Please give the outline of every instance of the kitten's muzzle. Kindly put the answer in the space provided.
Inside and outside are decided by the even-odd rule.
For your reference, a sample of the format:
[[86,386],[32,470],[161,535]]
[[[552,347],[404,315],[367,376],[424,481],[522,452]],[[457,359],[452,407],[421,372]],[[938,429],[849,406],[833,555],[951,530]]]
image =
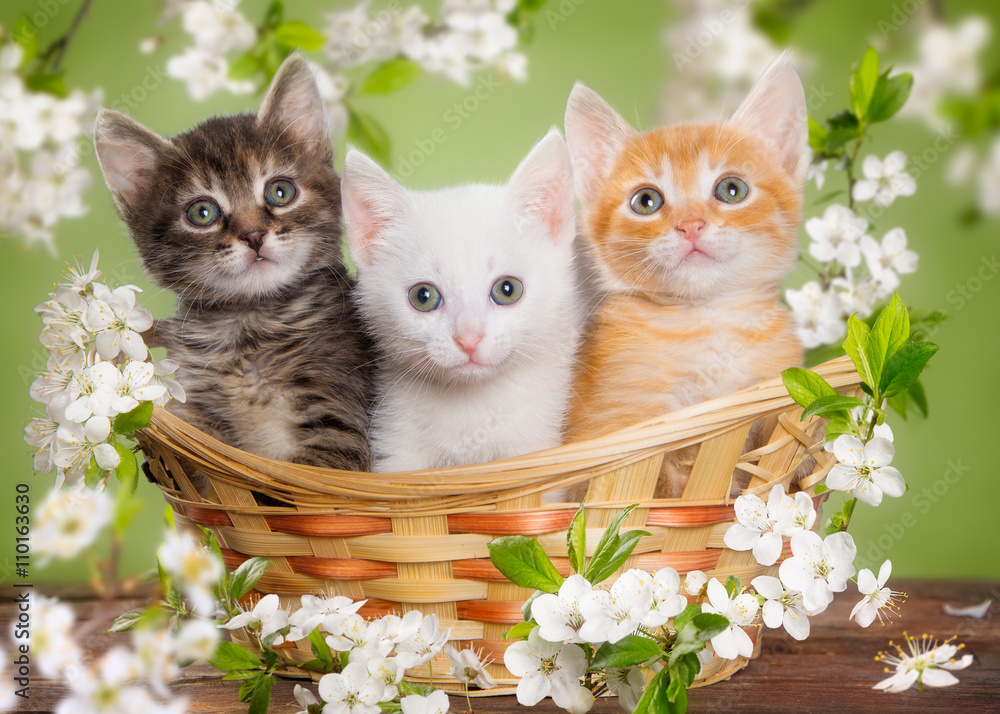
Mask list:
[[259,254],[268,231],[258,229],[256,230],[245,233],[239,236],[239,240],[243,241],[252,249]]

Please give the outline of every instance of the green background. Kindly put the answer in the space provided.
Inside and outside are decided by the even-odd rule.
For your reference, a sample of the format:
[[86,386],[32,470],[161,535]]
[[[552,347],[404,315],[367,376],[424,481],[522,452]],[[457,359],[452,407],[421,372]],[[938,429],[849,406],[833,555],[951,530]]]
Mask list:
[[[944,178],[948,152],[919,177],[917,197],[899,199],[880,220],[877,236],[900,224],[920,257],[920,271],[903,279],[900,293],[913,308],[945,310],[950,318],[932,338],[942,346],[924,377],[931,408],[930,419],[893,420],[898,466],[911,488],[901,499],[887,499],[876,511],[861,505],[851,526],[864,564],[875,568],[886,556],[893,561],[895,577],[1000,578],[997,453],[997,366],[1000,283],[990,266],[998,254],[997,221],[961,226],[957,216],[974,201],[974,188],[948,184]],[[359,105],[384,124],[392,138],[395,163],[442,127],[447,138],[404,182],[419,189],[470,181],[505,181],[518,162],[551,125],[561,126],[566,98],[575,79],[590,85],[640,128],[654,127],[664,82],[675,69],[661,38],[666,26],[680,17],[677,8],[660,0],[550,0],[538,18],[536,36],[528,48],[529,82],[504,82],[456,129],[443,115],[473,91],[426,75],[395,95],[364,99]],[[110,283],[134,283],[148,289],[142,300],[158,317],[172,314],[172,296],[151,286],[140,270],[131,242],[116,214],[89,148],[85,162],[96,178],[85,199],[91,208],[85,217],[60,223],[57,235],[58,260],[9,238],[0,239],[0,336],[0,445],[4,466],[0,478],[0,581],[12,580],[14,488],[17,482],[29,482],[36,505],[50,488],[53,476],[35,473],[20,434],[35,407],[27,388],[45,357],[37,338],[41,325],[31,308],[43,301],[67,260],[101,250],[101,266]],[[103,88],[107,105],[151,77],[156,85],[129,113],[159,133],[173,135],[210,115],[255,107],[257,97],[218,94],[202,104],[190,100],[182,83],[162,76],[165,60],[187,42],[176,24],[158,27],[159,3],[133,0],[97,0],[66,56],[66,78],[70,87]],[[812,60],[804,78],[807,90],[824,87],[835,92],[830,107],[848,107],[846,80],[851,65],[902,3],[866,0],[828,0],[811,3],[793,24],[789,42]],[[162,536],[164,503],[155,486],[141,482],[146,507],[126,542],[124,569],[134,573],[155,567],[153,551]],[[896,120],[875,129],[876,142],[865,149],[881,156],[899,148],[913,158],[931,147],[936,135],[918,120]],[[59,7],[40,33],[43,48],[66,29],[80,4],[75,1],[3,0],[0,23],[10,30],[19,16]],[[355,4],[289,0],[285,16],[322,27],[324,12]],[[1000,29],[1000,3],[945,0],[943,7],[951,24],[972,12],[985,15]],[[80,561],[33,571],[34,580],[83,580],[87,571]],[[915,61],[913,27],[895,34],[887,61]],[[139,38],[158,31],[166,32],[168,42],[153,56],[138,53]],[[265,2],[249,0],[241,6],[252,21],[261,19]],[[997,67],[999,52],[994,42],[985,52],[986,67]],[[812,277],[805,267],[788,280],[795,287]],[[971,300],[958,300],[958,287],[979,288]],[[836,176],[823,192],[841,187]],[[811,185],[807,199],[819,195]]]

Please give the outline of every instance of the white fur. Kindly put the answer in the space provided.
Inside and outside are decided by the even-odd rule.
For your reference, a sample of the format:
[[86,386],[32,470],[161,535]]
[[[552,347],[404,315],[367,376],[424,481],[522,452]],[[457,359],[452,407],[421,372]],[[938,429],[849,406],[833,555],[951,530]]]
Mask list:
[[[574,223],[570,161],[562,138],[553,130],[521,164],[507,187],[471,185],[428,192],[407,191],[361,153],[351,151],[346,158],[342,189],[347,237],[358,268],[358,294],[362,312],[378,342],[383,361],[372,431],[377,471],[398,471],[486,462],[559,445],[569,394],[582,313],[573,270]],[[444,299],[439,309],[420,313],[407,301],[409,288],[424,281],[435,285]],[[489,298],[494,281],[511,276],[523,281],[524,295],[513,305],[496,305]],[[455,338],[482,337],[473,359],[460,348]]]

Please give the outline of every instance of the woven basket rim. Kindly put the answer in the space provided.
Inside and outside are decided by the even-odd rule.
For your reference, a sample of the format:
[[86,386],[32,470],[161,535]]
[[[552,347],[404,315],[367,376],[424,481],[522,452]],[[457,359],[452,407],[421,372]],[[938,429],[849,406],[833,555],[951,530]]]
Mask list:
[[[246,452],[217,440],[161,407],[154,409],[150,426],[143,430],[146,437],[164,444],[193,461],[238,473],[247,485],[277,486],[354,500],[403,503],[464,493],[472,498],[489,494],[550,490],[586,480],[594,466],[612,463],[620,467],[642,459],[655,452],[699,442],[708,436],[786,409],[795,405],[779,377],[719,398],[692,405],[592,439],[490,463],[393,473],[360,472],[316,467],[275,460]],[[856,387],[860,380],[849,357],[843,356],[812,368],[836,389]]]

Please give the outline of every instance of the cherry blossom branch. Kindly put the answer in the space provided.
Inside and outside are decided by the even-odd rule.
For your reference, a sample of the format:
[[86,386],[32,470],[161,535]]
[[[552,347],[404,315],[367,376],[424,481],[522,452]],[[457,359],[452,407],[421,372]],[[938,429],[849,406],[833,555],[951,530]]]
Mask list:
[[45,67],[54,55],[50,70],[52,74],[57,74],[70,44],[90,10],[93,0],[84,0],[71,25],[65,34],[56,40],[43,52],[39,56],[40,67]]

